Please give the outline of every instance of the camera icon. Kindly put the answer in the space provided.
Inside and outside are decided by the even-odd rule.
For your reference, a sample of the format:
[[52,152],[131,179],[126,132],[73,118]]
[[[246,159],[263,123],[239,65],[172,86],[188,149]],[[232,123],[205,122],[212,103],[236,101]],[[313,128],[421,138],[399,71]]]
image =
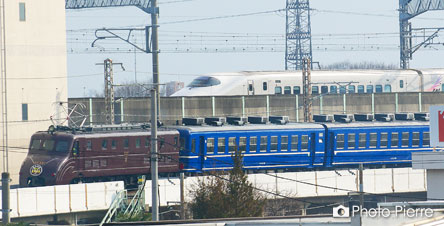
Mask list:
[[349,217],[349,208],[341,205],[338,206],[333,208],[333,217],[336,218],[345,218]]

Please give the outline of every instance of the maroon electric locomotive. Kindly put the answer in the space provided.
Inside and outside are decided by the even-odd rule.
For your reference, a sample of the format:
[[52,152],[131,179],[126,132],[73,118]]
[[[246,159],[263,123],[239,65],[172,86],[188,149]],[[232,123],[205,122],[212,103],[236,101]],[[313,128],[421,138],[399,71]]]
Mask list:
[[[20,169],[20,187],[55,185],[88,182],[123,180],[127,184],[133,184],[137,182],[137,177],[141,175],[149,175],[151,162],[150,145],[151,134],[149,130],[139,126],[90,128],[73,130],[65,127],[51,127],[48,131],[38,132],[32,135],[28,154]],[[158,170],[160,174],[176,173],[180,171],[179,156],[179,133],[175,130],[158,130]]]

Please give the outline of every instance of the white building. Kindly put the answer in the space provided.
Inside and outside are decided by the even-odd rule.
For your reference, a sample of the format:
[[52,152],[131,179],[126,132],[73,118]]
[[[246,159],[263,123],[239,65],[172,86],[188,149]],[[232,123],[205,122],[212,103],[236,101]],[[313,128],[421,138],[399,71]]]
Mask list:
[[[0,46],[2,50],[0,55],[2,79],[6,76],[7,109],[9,160],[9,170],[12,180],[12,184],[17,184],[21,162],[25,158],[31,134],[39,130],[46,130],[51,123],[49,119],[51,115],[57,115],[57,102],[67,102],[67,71],[66,46],[65,1],[43,0],[0,0],[0,4],[4,4],[4,11],[0,12],[0,24],[1,42]],[[3,132],[0,128],[0,150],[3,154]],[[1,169],[3,169],[3,161],[0,161]],[[4,120],[0,116],[1,126]],[[2,89],[0,94],[4,93]]]

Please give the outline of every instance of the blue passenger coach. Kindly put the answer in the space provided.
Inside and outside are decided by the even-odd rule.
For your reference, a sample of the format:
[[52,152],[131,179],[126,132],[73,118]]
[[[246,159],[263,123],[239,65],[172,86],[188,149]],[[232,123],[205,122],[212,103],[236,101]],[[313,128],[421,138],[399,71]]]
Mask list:
[[253,170],[295,168],[310,168],[322,166],[324,163],[324,129],[322,125],[316,124],[309,124],[297,123],[299,124],[273,125],[252,124],[243,126],[224,126],[220,127],[206,126],[190,126],[178,128],[181,138],[181,150],[180,157],[184,167],[184,171],[195,172],[230,169],[233,164],[231,156],[236,150],[240,150],[243,154],[244,169]]
[[326,166],[330,167],[347,166],[360,164],[369,165],[392,165],[409,166],[411,163],[411,153],[415,151],[432,151],[430,144],[429,123],[417,121],[398,121],[394,122],[372,122],[344,124],[335,123],[327,124],[329,142],[326,151],[327,159]]
[[328,123],[324,124],[310,123],[292,123],[284,125],[262,124],[251,124],[243,126],[228,125],[219,127],[206,125],[202,126],[186,126],[178,127],[181,139],[180,159],[185,172],[197,172],[232,169],[233,164],[232,155],[237,149],[244,154],[243,163],[246,170],[255,170],[281,169],[290,170],[327,169],[346,167],[354,167],[360,164],[376,167],[380,167],[384,165],[407,166],[411,164],[411,151],[431,151],[429,133],[429,126],[427,122],[411,121],[409,122],[373,122],[344,124],[340,123]]

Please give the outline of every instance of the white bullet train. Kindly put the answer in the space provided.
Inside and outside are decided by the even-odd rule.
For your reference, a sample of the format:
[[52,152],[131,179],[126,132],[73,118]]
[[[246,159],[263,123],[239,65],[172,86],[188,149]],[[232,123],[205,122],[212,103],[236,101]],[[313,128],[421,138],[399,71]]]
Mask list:
[[[363,93],[405,92],[444,92],[444,69],[411,69],[409,70],[338,70],[333,71],[317,70],[311,71],[312,94]],[[201,76],[195,79],[186,87],[173,94],[172,96],[223,96],[246,95],[300,94],[302,94],[302,71],[261,71],[257,72],[249,71],[244,72],[226,73],[218,73],[205,76]]]

